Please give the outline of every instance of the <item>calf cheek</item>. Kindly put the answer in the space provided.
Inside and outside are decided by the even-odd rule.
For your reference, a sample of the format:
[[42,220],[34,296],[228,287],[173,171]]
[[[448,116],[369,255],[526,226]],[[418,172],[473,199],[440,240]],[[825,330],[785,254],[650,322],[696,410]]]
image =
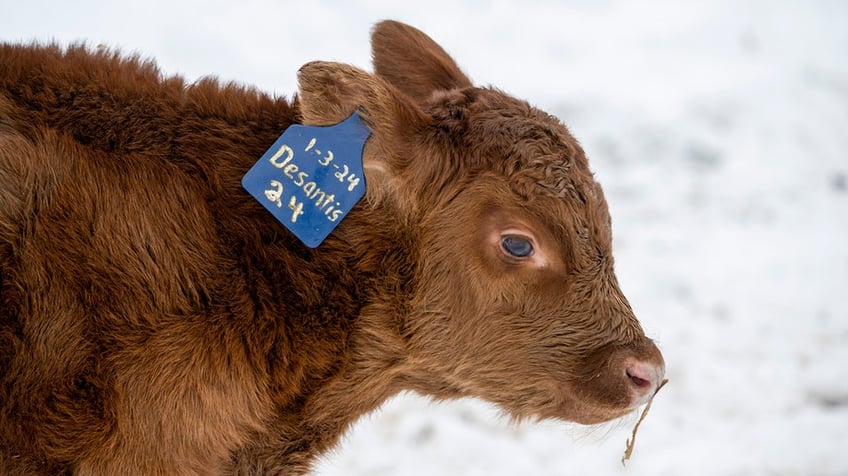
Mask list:
[[438,316],[430,316],[430,335],[441,335],[440,341],[432,343],[430,350],[438,349],[440,355],[436,358],[445,365],[448,377],[454,385],[463,389],[464,393],[484,398],[510,409],[532,407],[548,401],[566,379],[569,366],[568,347],[555,340],[544,340],[550,333],[548,322],[537,313],[527,311],[523,297],[503,291],[497,292],[483,285],[469,286],[443,281],[445,286],[455,291],[461,289],[465,290],[452,300],[451,311]]
[[514,362],[519,359],[504,356],[517,346],[516,339],[521,340],[510,327],[508,296],[483,272],[475,265],[467,252],[453,252],[431,248],[431,254],[423,259],[424,265],[413,303],[413,310],[409,322],[409,334],[420,358],[441,375],[459,385],[461,380],[477,380],[490,382],[500,377],[497,370],[510,365],[507,360]]

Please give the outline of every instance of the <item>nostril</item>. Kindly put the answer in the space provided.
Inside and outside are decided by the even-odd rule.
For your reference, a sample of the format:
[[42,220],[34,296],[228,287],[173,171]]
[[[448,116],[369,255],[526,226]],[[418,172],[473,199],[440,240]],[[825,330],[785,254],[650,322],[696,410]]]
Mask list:
[[634,359],[627,362],[625,366],[625,371],[627,376],[634,388],[641,393],[647,393],[654,389],[659,383],[663,372],[661,367],[645,362],[639,361]]
[[647,387],[651,385],[651,381],[638,375],[629,367],[626,372],[628,377],[635,386],[640,388]]

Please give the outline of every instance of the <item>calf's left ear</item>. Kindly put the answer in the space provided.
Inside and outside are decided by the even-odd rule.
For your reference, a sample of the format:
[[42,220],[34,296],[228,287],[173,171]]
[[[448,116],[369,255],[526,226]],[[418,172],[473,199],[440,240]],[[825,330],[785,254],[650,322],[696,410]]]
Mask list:
[[298,72],[298,81],[301,110],[304,124],[311,125],[332,125],[345,119],[357,109],[375,133],[382,135],[393,133],[404,135],[415,132],[424,126],[424,115],[417,106],[385,80],[379,77],[352,66],[339,63],[315,61],[305,64]]
[[378,169],[395,175],[406,165],[405,160],[409,155],[404,153],[413,136],[426,126],[426,117],[419,107],[385,80],[352,66],[339,63],[316,61],[302,66],[298,73],[299,103],[304,124],[318,126],[332,125],[342,121],[357,111],[373,132],[364,159],[364,166]]

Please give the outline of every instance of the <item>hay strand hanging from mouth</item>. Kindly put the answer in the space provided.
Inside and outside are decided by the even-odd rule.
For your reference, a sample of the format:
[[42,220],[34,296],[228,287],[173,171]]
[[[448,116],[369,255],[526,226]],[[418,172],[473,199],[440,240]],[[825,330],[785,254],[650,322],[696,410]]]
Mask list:
[[621,460],[622,465],[626,467],[626,463],[630,458],[634,448],[636,435],[640,425],[647,415],[651,407],[654,398],[659,391],[668,381],[668,379],[664,379],[657,388],[645,407],[640,417],[636,423],[632,431],[631,438],[626,441],[626,448],[623,456]]

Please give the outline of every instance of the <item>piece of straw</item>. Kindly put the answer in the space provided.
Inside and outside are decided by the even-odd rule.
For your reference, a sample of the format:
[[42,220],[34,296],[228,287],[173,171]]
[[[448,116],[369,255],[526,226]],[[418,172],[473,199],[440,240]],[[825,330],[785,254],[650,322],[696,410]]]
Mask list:
[[631,438],[626,441],[626,448],[623,456],[621,460],[622,465],[626,467],[626,463],[630,458],[634,448],[636,435],[640,425],[647,415],[649,411],[654,398],[659,391],[668,381],[668,379],[664,379],[657,388],[645,407],[640,417],[632,430]]

